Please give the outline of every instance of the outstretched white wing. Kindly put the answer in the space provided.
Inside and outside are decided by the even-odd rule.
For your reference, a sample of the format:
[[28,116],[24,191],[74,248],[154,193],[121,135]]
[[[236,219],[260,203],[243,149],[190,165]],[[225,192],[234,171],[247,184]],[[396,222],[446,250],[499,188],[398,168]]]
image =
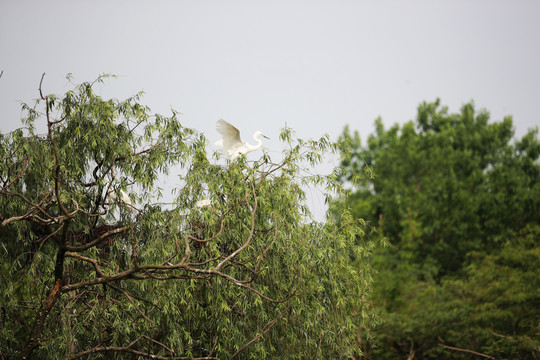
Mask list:
[[226,152],[230,157],[235,149],[239,146],[243,145],[243,142],[240,137],[240,131],[235,127],[229,123],[221,119],[217,121],[216,128],[218,132],[222,135],[222,143],[221,145]]

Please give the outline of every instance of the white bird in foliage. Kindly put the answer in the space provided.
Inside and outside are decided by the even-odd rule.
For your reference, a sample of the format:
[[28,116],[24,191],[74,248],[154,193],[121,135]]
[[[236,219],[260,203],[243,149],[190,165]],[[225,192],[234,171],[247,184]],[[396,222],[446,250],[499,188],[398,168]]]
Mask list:
[[204,207],[212,205],[212,201],[208,199],[204,199],[197,201],[195,204],[195,208],[199,208],[199,209]]
[[257,131],[253,134],[253,138],[257,143],[257,145],[251,145],[242,140],[240,136],[240,131],[235,127],[229,123],[221,119],[217,121],[216,128],[218,132],[222,135],[222,139],[217,141],[215,145],[222,147],[225,157],[231,160],[237,159],[241,154],[245,154],[260,149],[262,146],[262,142],[258,137],[263,137],[268,139],[261,131]]
[[[106,187],[106,193],[109,197],[111,201],[115,201],[117,200],[117,196],[115,190],[111,188],[110,190],[111,185],[109,181],[106,177],[104,180],[104,184]],[[127,193],[121,189],[119,190],[120,196],[120,200],[126,205],[130,207],[134,207],[131,199]]]

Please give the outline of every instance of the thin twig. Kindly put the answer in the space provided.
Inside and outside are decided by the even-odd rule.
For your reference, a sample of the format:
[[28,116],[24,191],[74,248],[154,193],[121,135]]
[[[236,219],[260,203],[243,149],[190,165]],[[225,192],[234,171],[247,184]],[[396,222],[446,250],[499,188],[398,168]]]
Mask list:
[[191,357],[169,356],[165,356],[155,355],[133,349],[128,346],[125,347],[97,347],[84,351],[80,352],[69,357],[65,358],[65,360],[72,360],[88,355],[96,353],[113,352],[124,352],[133,354],[145,358],[155,359],[162,360],[221,360],[216,357],[199,357],[195,358]]
[[78,246],[72,246],[68,245],[66,246],[66,250],[76,252],[80,252],[88,249],[96,245],[105,239],[113,235],[121,233],[126,231],[130,229],[129,225],[123,227],[117,228],[109,231],[103,234],[96,239],[86,244]]
[[[40,93],[42,97],[46,102],[46,115],[48,126],[48,137],[53,147],[54,154],[55,158],[55,166],[53,171],[53,175],[55,182],[55,193],[58,204],[63,213],[68,217],[72,217],[61,199],[60,192],[61,188],[60,173],[60,159],[58,147],[53,137],[52,122],[50,121],[49,106],[49,99],[47,95],[44,99],[41,93],[41,81],[40,83]],[[44,73],[42,79],[43,79]]]
[[155,325],[155,322],[146,316],[139,308],[135,303],[131,297],[129,293],[128,293],[122,289],[115,286],[110,283],[106,284],[115,290],[123,294],[128,300],[135,308],[138,313],[145,319],[149,322]]
[[104,274],[100,268],[97,260],[92,258],[83,256],[77,253],[66,251],[65,256],[69,257],[83,261],[88,262],[92,264],[98,276],[104,276]]
[[411,342],[411,344],[409,354],[407,360],[413,360],[414,358],[415,353],[414,348],[414,342]]
[[[235,257],[247,247],[250,243],[254,235],[255,227],[255,215],[257,211],[258,202],[253,185],[253,183],[250,183],[254,197],[254,201],[252,209],[250,210],[251,216],[251,220],[250,233],[248,237],[245,241],[244,244],[237,249],[227,257],[218,264],[213,270],[218,270],[227,262]],[[247,191],[245,197],[246,199],[246,203],[249,203],[247,198],[248,196]]]
[[24,173],[26,172],[31,156],[29,156],[24,163],[22,168],[13,180],[11,181],[0,190],[1,191],[3,191],[8,188],[16,181],[20,178],[21,178]]
[[260,338],[272,328],[277,322],[286,312],[291,307],[292,303],[292,301],[278,316],[265,325],[265,326],[259,335],[258,335],[235,352],[229,359],[230,360],[232,359],[241,352],[248,346],[259,339]]
[[257,272],[259,267],[262,260],[265,256],[268,251],[272,246],[275,242],[277,238],[278,232],[278,228],[277,215],[275,215],[275,229],[273,239],[263,252],[256,264],[255,269],[254,271]]
[[42,100],[45,100],[45,97],[43,96],[42,89],[42,84],[45,74],[45,72],[44,72],[41,77],[41,78],[39,86],[39,90],[40,96]]
[[452,350],[469,353],[480,356],[486,358],[496,360],[496,358],[489,355],[478,352],[472,350],[455,347],[450,346],[440,343],[439,345],[447,349]]

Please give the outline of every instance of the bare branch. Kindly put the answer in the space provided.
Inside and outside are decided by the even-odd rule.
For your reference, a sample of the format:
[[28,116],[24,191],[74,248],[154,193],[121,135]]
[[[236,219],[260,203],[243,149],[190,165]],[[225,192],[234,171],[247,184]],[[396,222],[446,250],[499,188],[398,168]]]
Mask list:
[[0,223],[0,226],[5,226],[10,223],[18,221],[23,220],[29,217],[34,210],[35,209],[31,209],[30,211],[23,215],[9,218],[6,219]]
[[224,222],[225,216],[232,210],[230,209],[222,216],[220,224],[220,230],[213,236],[209,238],[201,239],[199,239],[190,235],[187,235],[188,238],[195,241],[202,243],[208,242],[213,240],[220,236],[224,229]]
[[[39,203],[35,204],[23,195],[18,193],[14,193],[9,191],[0,191],[4,195],[17,197],[21,199],[32,207],[26,214],[21,216],[9,218],[4,220],[0,225],[4,226],[11,222],[16,221],[25,220],[23,219],[31,218],[36,221],[43,224],[59,223],[66,219],[63,216],[55,217],[50,216],[42,207],[43,203],[47,200],[52,192],[52,189],[49,193],[45,194]],[[42,213],[50,219],[46,220],[34,214],[38,211]]]
[[160,342],[145,335],[142,335],[143,337],[144,338],[148,340],[148,341],[156,344],[168,351],[171,355],[172,356],[174,355],[174,351],[165,345]]
[[73,284],[69,284],[62,287],[61,290],[64,293],[81,288],[94,285],[101,284],[124,279],[132,278],[135,273],[141,270],[138,268],[130,268],[130,269],[108,276],[103,276]]
[[45,100],[45,97],[43,96],[42,89],[42,84],[45,74],[45,72],[44,72],[41,77],[41,78],[39,86],[39,90],[40,96],[42,100]]
[[441,343],[438,345],[447,349],[457,351],[469,353],[480,356],[486,358],[496,360],[496,358],[489,355],[478,352],[472,350],[455,347],[449,346]]
[[98,244],[105,239],[113,235],[121,233],[126,231],[130,229],[130,226],[125,226],[123,227],[117,228],[109,231],[103,234],[96,239],[88,243],[83,245],[77,246],[66,245],[66,250],[69,251],[76,252],[80,252],[88,249]]
[[[63,203],[60,196],[61,183],[60,180],[60,158],[59,154],[58,147],[52,135],[52,123],[50,119],[49,108],[49,99],[47,95],[44,99],[46,102],[46,114],[48,126],[48,137],[51,142],[53,146],[54,153],[55,159],[55,166],[53,171],[53,175],[55,182],[55,193],[58,204],[63,213],[68,217],[71,217],[69,212]],[[40,83],[40,94],[41,92],[41,81]],[[43,79],[44,73],[42,79]]]
[[414,341],[412,341],[411,344],[409,354],[407,360],[413,360],[414,358],[415,353],[414,348]]
[[191,272],[216,275],[223,278],[227,280],[256,294],[262,298],[270,302],[275,303],[281,303],[285,302],[294,296],[298,295],[296,291],[300,284],[302,279],[302,274],[300,273],[299,281],[298,281],[296,289],[283,299],[279,300],[273,299],[263,294],[248,284],[251,281],[241,281],[231,276],[219,271],[215,270],[198,269],[189,267],[190,266],[184,266],[184,269]]
[[[158,305],[159,304],[154,303],[151,301],[136,295],[132,294],[133,293],[128,293],[131,297],[143,302],[147,303],[147,304],[151,305],[156,308],[161,309]],[[117,286],[110,283],[109,283],[106,285],[116,290],[119,289]],[[125,291],[124,289],[123,291]],[[127,294],[127,291],[126,292]]]
[[150,152],[162,145],[161,142],[161,140],[159,140],[153,145],[146,149],[142,150],[138,152],[133,153],[129,155],[120,157],[115,157],[114,161],[121,161],[126,160],[129,158],[145,154]]
[[292,301],[278,316],[266,324],[265,326],[259,334],[254,338],[239,349],[229,358],[229,360],[233,359],[235,357],[247,347],[251,344],[256,341],[260,338],[271,329],[284,314],[288,311],[292,304]]
[[275,217],[275,228],[273,240],[271,242],[265,249],[260,257],[257,262],[255,268],[255,272],[257,272],[259,267],[262,260],[265,256],[268,251],[272,246],[275,242],[277,238],[278,233],[278,229],[277,214]]
[[503,338],[510,340],[516,340],[513,337],[500,334],[496,333],[495,332],[491,330],[490,332],[495,336]]
[[[34,270],[34,272],[37,267],[37,257],[34,255],[40,253],[42,247],[45,242],[49,239],[55,235],[63,228],[64,224],[61,224],[58,229],[41,239],[38,249],[34,253],[33,266]],[[14,286],[15,287],[20,283],[30,269],[30,267],[27,268],[27,269],[23,271],[20,277],[17,281]]]
[[211,357],[199,357],[195,358],[191,357],[167,356],[154,355],[147,352],[143,352],[138,350],[132,349],[129,347],[95,347],[95,348],[84,351],[71,356],[66,358],[65,360],[72,360],[88,355],[96,353],[111,352],[125,352],[140,356],[144,358],[163,360],[220,360],[219,358],[210,356]]
[[[65,358],[65,360],[72,360],[95,353],[114,352],[125,352],[140,356],[144,358],[163,360],[219,360],[219,358],[210,356],[192,358],[194,357],[175,356],[173,350],[160,342],[145,335],[141,335],[136,339],[126,346],[122,347],[115,347],[97,346],[91,349],[86,350]],[[134,349],[132,347],[142,339],[144,339],[161,347],[168,351],[171,355],[167,356],[156,355]]]
[[6,189],[8,188],[16,181],[20,178],[22,177],[22,176],[26,171],[31,157],[28,157],[23,165],[22,169],[19,172],[15,178],[6,185],[0,190],[2,192]]
[[97,260],[92,258],[83,256],[77,253],[69,252],[71,251],[66,251],[65,256],[66,256],[83,261],[91,263],[93,265],[97,275],[100,276],[104,276],[104,274],[100,268]]
[[[251,225],[249,237],[245,240],[244,244],[237,249],[217,265],[214,270],[218,270],[227,262],[238,255],[242,251],[249,245],[253,237],[255,228],[255,215],[257,210],[258,202],[257,198],[255,195],[255,191],[252,183],[250,183],[254,197],[254,201],[253,208],[250,210],[251,214]],[[246,194],[246,202],[248,202],[247,197],[247,191]]]
[[[155,325],[155,322],[146,316],[139,308],[135,303],[128,292],[124,291],[124,290],[113,285],[109,283],[107,285],[124,295],[133,306],[140,315],[149,322]],[[164,347],[172,353],[172,351],[168,348],[163,345],[163,347]]]

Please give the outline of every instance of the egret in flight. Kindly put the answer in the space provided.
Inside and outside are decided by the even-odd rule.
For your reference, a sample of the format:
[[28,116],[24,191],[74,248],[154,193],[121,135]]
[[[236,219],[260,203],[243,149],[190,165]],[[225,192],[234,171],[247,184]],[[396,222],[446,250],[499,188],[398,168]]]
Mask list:
[[231,160],[237,159],[241,154],[245,154],[260,149],[262,146],[262,142],[259,137],[269,138],[263,135],[261,131],[257,131],[253,134],[253,138],[257,143],[257,145],[251,145],[242,140],[240,136],[240,131],[235,127],[229,123],[221,119],[217,121],[216,130],[222,135],[222,139],[217,141],[215,145],[222,147],[225,157]]

